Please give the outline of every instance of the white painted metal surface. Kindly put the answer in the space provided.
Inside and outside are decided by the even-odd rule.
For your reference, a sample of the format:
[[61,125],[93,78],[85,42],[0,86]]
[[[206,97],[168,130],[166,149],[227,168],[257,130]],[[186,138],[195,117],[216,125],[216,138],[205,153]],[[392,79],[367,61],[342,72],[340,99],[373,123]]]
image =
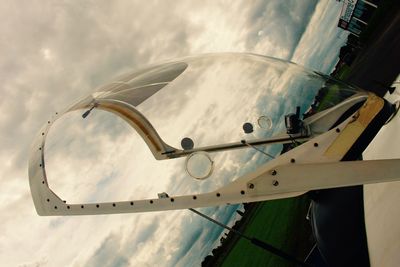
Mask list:
[[[396,267],[400,265],[400,192],[400,182],[395,182],[383,183],[364,186],[364,199],[366,227],[371,266],[376,267],[384,266],[387,267]],[[400,159],[400,144],[399,140],[400,126],[400,118],[398,113],[390,123],[384,126],[363,154],[364,158],[369,160],[386,159]],[[400,88],[399,83],[394,83],[397,88],[393,95],[388,94],[384,97],[393,102],[400,100]]]

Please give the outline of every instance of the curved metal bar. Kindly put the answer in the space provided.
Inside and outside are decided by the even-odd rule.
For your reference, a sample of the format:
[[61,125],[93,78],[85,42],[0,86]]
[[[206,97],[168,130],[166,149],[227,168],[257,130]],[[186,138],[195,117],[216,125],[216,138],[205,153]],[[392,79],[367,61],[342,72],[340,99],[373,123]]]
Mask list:
[[[30,154],[29,165],[29,179],[32,196],[38,215],[79,215],[125,213],[181,209],[259,201],[297,196],[312,188],[327,188],[333,186],[332,182],[319,179],[320,183],[316,185],[316,180],[305,175],[299,177],[297,168],[288,168],[285,177],[281,177],[280,173],[286,166],[294,164],[316,164],[340,161],[348,150],[360,136],[368,125],[383,107],[383,100],[371,94],[366,103],[357,112],[358,116],[351,116],[332,130],[313,138],[311,142],[307,142],[266,163],[255,170],[212,192],[194,195],[172,196],[170,198],[156,199],[132,200],[119,202],[99,203],[67,204],[50,189],[47,181],[44,158],[45,139],[51,126],[62,114],[58,114],[44,125],[35,140]],[[160,159],[169,158],[161,152],[172,148],[163,142],[146,118],[132,107],[123,105],[117,101],[107,101],[96,102],[99,108],[115,112],[119,116],[123,115],[141,135],[149,146]],[[86,99],[65,112],[89,106],[95,102]],[[337,181],[334,186],[343,186],[350,184],[362,184],[368,181],[363,180],[351,181]],[[291,179],[297,179],[297,186],[292,185]]]
[[169,152],[174,151],[183,151],[167,144],[162,140],[155,129],[145,116],[132,106],[124,102],[116,100],[104,99],[96,99],[97,108],[111,112],[117,115],[123,119],[132,127],[136,130],[146,143],[149,148],[154,156],[158,160],[168,159],[171,157],[168,156]]
[[[30,155],[29,166],[29,178],[32,197],[38,214],[45,216],[104,214],[142,212],[192,208],[238,203],[260,201],[271,199],[284,198],[300,195],[305,192],[286,192],[283,190],[276,191],[275,186],[262,193],[258,188],[251,187],[252,180],[255,179],[263,173],[271,171],[275,166],[285,164],[290,161],[290,158],[296,158],[296,162],[302,162],[301,158],[305,158],[305,162],[326,161],[335,161],[337,157],[331,158],[324,157],[323,153],[337,136],[337,133],[332,130],[313,139],[321,144],[318,151],[307,157],[301,156],[309,153],[309,149],[313,148],[311,141],[304,144],[263,165],[257,170],[239,178],[234,182],[215,191],[206,193],[192,195],[174,196],[164,199],[155,199],[133,200],[119,202],[97,203],[69,204],[65,202],[50,189],[47,180],[44,159],[44,154],[45,138],[52,123],[51,121],[44,126],[34,142]],[[339,127],[343,127],[349,122],[347,121]]]

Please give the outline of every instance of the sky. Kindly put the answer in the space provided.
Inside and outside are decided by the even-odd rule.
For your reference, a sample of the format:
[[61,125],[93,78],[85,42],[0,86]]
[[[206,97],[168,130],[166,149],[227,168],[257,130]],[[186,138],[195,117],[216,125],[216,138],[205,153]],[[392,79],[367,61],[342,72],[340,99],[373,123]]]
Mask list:
[[[221,230],[186,210],[158,213],[70,217],[40,217],[36,214],[30,195],[27,168],[30,146],[37,132],[53,113],[67,106],[120,74],[151,64],[185,56],[218,52],[248,52],[289,60],[324,73],[330,73],[336,63],[339,49],[345,42],[347,33],[337,27],[341,4],[331,0],[309,1],[259,1],[88,1],[84,2],[62,1],[1,1],[0,48],[1,113],[0,118],[1,165],[0,172],[0,223],[2,230],[0,237],[0,261],[8,266],[198,266],[202,260],[218,243]],[[131,153],[139,144],[134,132],[120,120],[106,113],[96,112],[90,116],[95,123],[87,123],[79,118],[80,113],[69,113],[50,134],[46,157],[49,161],[48,172],[50,185],[64,192],[69,199],[93,201],[129,198],[133,195],[145,197],[151,191],[165,186],[166,190],[188,189],[188,182],[177,179],[158,183],[154,188],[147,184],[147,170],[155,170],[162,164],[160,175],[171,175],[183,170],[152,160],[149,152]],[[223,222],[233,223],[236,206],[220,206],[201,210]],[[141,178],[131,179],[132,165]],[[239,174],[233,169],[229,169],[232,177]],[[147,163],[134,165],[140,160]],[[208,182],[208,186],[215,186],[214,182]]]

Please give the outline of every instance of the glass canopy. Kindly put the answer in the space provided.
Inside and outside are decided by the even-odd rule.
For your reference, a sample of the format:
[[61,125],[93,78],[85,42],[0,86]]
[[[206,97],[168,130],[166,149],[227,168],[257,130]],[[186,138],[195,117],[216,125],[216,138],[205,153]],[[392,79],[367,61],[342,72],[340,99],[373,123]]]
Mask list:
[[[192,139],[195,147],[207,146],[238,141],[244,138],[249,139],[267,137],[277,134],[285,130],[284,115],[296,112],[296,107],[300,106],[300,113],[306,117],[331,107],[354,94],[359,90],[289,62],[251,54],[216,54],[197,57],[192,57],[151,67],[122,76],[111,83],[99,89],[91,96],[95,99],[110,99],[124,102],[133,106],[149,120],[165,143],[180,149],[181,140],[186,137]],[[243,132],[242,125],[247,122],[255,128],[247,135]]]
[[[297,120],[306,122],[346,99],[355,95],[366,95],[362,91],[316,72],[308,70],[290,62],[252,54],[212,54],[185,58],[175,61],[153,66],[118,77],[112,82],[95,90],[91,95],[82,99],[66,110],[89,109],[85,115],[92,109],[103,109],[117,114],[127,121],[139,134],[146,144],[133,150],[132,157],[140,161],[131,163],[141,167],[129,169],[128,173],[133,177],[142,177],[143,185],[153,180],[158,185],[166,185],[166,193],[175,194],[209,192],[253,170],[273,157],[284,151],[281,144],[266,146],[261,145],[270,142],[261,142],[257,140],[281,140],[282,134],[290,144],[288,123],[293,123],[292,117],[297,115]],[[159,162],[157,166],[143,161],[148,158],[149,147],[156,159],[165,159],[184,158]],[[335,118],[326,125],[308,133],[313,136],[327,130],[336,122]],[[231,144],[230,147],[243,149],[228,150],[214,148],[225,144]],[[146,189],[144,196],[156,194]],[[164,189],[155,186],[157,193]],[[150,177],[153,171],[156,177]],[[197,179],[188,179],[189,176]]]

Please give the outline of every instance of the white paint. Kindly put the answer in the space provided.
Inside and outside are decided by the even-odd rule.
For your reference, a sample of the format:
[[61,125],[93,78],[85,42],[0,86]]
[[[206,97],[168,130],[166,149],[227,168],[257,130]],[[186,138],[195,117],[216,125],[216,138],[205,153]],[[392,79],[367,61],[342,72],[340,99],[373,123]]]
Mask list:
[[[388,183],[383,183],[364,186],[365,219],[371,266],[379,266],[392,267],[399,266],[400,260],[400,232],[399,222],[400,220],[400,208],[398,204],[400,200],[400,182],[392,182]],[[400,146],[399,142],[400,122],[400,118],[398,114],[390,123],[384,126],[363,154],[364,159],[385,159],[400,158]],[[400,99],[399,88],[399,84],[396,84],[397,90],[393,95],[386,94],[385,98],[392,102]]]

